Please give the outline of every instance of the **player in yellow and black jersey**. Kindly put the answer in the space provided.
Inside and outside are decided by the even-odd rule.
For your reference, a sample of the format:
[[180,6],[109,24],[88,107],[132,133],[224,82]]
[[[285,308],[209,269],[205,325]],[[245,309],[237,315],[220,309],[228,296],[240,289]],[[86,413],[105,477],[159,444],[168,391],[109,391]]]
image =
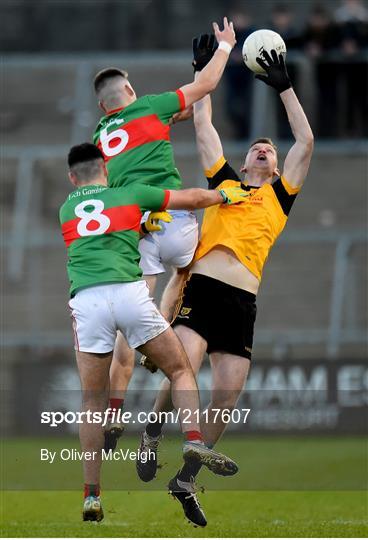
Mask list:
[[[215,247],[220,245],[229,248],[242,264],[246,267],[260,280],[264,263],[273,244],[285,225],[292,205],[300,187],[292,187],[284,177],[278,177],[271,183],[266,182],[259,186],[253,186],[246,183],[242,185],[249,195],[241,206],[236,206],[232,212],[222,211],[221,207],[213,207],[212,211],[205,211],[201,234],[201,239],[195,255],[195,260],[199,260]],[[210,189],[220,189],[234,185],[238,185],[242,181],[222,155],[210,169],[205,171]],[[260,139],[250,146],[254,152],[258,152],[258,157],[265,165],[267,162],[267,146],[273,146],[268,139]]]
[[[203,432],[206,444],[213,446],[223,433],[227,424],[215,418],[215,411],[234,408],[245,383],[250,365],[256,309],[256,298],[265,262],[273,245],[285,226],[291,208],[307,174],[313,149],[313,135],[307,119],[290,83],[283,57],[272,50],[272,56],[264,52],[264,59],[257,59],[267,74],[256,77],[277,90],[284,105],[295,140],[286,157],[281,175],[278,166],[277,148],[269,138],[262,138],[253,142],[248,149],[242,169],[245,175],[242,181],[224,157],[220,138],[212,123],[211,99],[208,95],[194,106],[194,121],[199,153],[210,189],[220,189],[226,186],[241,185],[248,195],[240,204],[227,208],[216,206],[205,211],[200,240],[173,326],[184,346],[194,371],[199,371],[205,351],[209,354],[212,371],[212,392]],[[170,490],[183,507],[185,515],[195,524],[204,525],[206,521],[193,491],[193,480],[201,467],[185,465],[169,483]],[[154,407],[155,411],[166,410],[169,405],[169,382],[164,381]],[[195,59],[210,59],[213,52],[208,37],[201,39],[202,46],[194,49]],[[156,424],[158,438],[161,426]]]

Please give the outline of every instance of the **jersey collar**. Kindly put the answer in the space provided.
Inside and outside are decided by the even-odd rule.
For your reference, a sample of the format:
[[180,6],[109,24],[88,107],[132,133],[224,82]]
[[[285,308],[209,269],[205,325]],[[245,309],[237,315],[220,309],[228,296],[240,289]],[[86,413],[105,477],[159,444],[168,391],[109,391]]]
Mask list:
[[118,112],[122,111],[125,107],[119,107],[119,108],[111,110],[106,113],[106,116],[109,116]]
[[254,186],[250,185],[246,182],[242,182],[243,185],[248,189],[258,189],[262,186]]

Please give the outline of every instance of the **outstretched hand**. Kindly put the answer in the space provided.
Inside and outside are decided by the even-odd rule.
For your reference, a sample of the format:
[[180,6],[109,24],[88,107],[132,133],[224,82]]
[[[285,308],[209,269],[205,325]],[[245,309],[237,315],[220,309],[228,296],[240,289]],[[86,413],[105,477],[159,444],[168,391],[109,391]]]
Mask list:
[[283,56],[282,53],[278,55],[275,49],[271,49],[271,57],[267,51],[263,51],[263,58],[257,57],[256,60],[259,65],[263,68],[267,75],[266,76],[257,74],[256,78],[262,81],[268,85],[276,89],[280,93],[292,87]]
[[234,29],[232,21],[229,24],[227,17],[224,17],[223,20],[224,28],[221,32],[218,25],[215,21],[213,25],[215,36],[218,42],[224,41],[228,43],[233,49],[236,43],[236,38]]
[[200,71],[205,67],[212,58],[218,46],[216,42],[214,34],[201,34],[199,37],[193,38],[192,44],[193,50],[193,60],[192,64],[195,72]]

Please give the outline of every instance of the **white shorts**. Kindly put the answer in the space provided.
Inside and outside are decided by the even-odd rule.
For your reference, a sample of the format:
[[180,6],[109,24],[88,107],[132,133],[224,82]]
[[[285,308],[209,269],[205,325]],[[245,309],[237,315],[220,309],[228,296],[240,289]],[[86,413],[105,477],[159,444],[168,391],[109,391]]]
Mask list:
[[107,353],[113,350],[118,329],[122,332],[131,348],[135,349],[165,331],[169,326],[168,322],[162,316],[149,294],[148,288],[144,280],[134,282],[98,285],[80,290],[69,302],[73,324],[76,351],[96,353]]
[[[183,268],[189,265],[193,258],[198,242],[198,223],[196,217],[192,212],[179,210],[181,211],[168,211],[173,217],[173,221],[170,223],[159,222],[163,229],[161,231],[148,234],[140,240],[139,249],[141,256],[140,266],[144,275],[153,275],[165,272],[164,264],[177,268]],[[147,220],[148,212],[142,220],[143,221]]]

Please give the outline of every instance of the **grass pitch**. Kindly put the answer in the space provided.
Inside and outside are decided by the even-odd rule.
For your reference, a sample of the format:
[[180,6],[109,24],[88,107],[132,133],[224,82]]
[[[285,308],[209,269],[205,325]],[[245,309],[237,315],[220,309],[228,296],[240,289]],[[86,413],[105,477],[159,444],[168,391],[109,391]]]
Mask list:
[[105,518],[101,523],[82,523],[81,518],[82,497],[79,492],[9,492],[5,495],[2,537],[218,537],[366,537],[368,532],[365,495],[361,492],[209,492],[201,495],[200,499],[209,523],[204,529],[195,528],[186,522],[182,514],[181,507],[165,493],[155,492],[104,492],[103,499]]
[[[2,492],[1,532],[3,537],[262,537],[366,537],[368,533],[367,500],[364,490],[367,470],[366,444],[362,438],[259,437],[238,438],[228,435],[218,448],[238,460],[241,472],[233,478],[217,478],[203,470],[197,483],[206,487],[199,497],[209,523],[205,529],[195,528],[186,522],[179,504],[167,494],[165,486],[178,464],[179,440],[168,436],[162,444],[161,465],[156,481],[146,484],[136,481],[134,463],[123,462],[104,463],[102,496],[105,518],[101,524],[82,522],[81,462],[40,464],[39,448],[78,448],[77,439],[8,440],[3,444],[2,481],[7,490]],[[137,436],[123,438],[121,447],[137,448]]]

